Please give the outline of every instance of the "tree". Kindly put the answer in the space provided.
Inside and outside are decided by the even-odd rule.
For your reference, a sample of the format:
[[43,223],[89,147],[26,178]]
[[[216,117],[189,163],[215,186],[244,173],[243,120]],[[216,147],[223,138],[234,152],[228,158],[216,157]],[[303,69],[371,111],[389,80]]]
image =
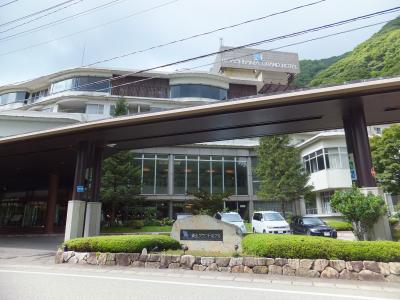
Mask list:
[[381,196],[371,194],[365,195],[356,187],[353,187],[350,191],[336,191],[331,199],[331,206],[337,211],[341,213],[346,220],[353,223],[354,230],[353,231],[356,236],[359,240],[371,239],[371,230],[373,225],[377,222],[378,218],[386,212],[386,205]]
[[371,148],[374,166],[379,184],[385,191],[396,195],[400,194],[400,125],[395,125],[383,130],[382,136],[376,136],[371,139]]
[[215,193],[211,194],[205,191],[200,190],[189,194],[195,197],[191,202],[193,209],[194,214],[204,214],[212,216],[218,212],[223,211],[224,207],[224,200],[230,197],[231,194],[226,192],[224,193]]
[[[117,209],[118,209],[138,199],[138,196],[141,191],[141,174],[140,166],[134,165],[134,155],[129,151],[121,151],[109,157],[103,161],[101,187],[100,195],[103,203],[110,209],[110,223],[114,225]],[[126,115],[128,111],[128,107],[124,99],[119,99],[116,104],[115,116]]]
[[300,154],[297,148],[290,145],[290,139],[288,135],[282,135],[278,136],[261,137],[259,146],[257,149],[258,162],[256,168],[256,174],[260,181],[260,188],[257,194],[261,198],[267,201],[280,201],[282,213],[285,215],[286,205],[306,194],[313,187],[307,186],[309,175],[303,171],[303,167],[300,161]]
[[139,166],[134,165],[134,155],[129,151],[122,151],[104,160],[103,164],[101,190],[100,195],[103,202],[110,210],[110,220],[111,224],[114,224],[117,209],[121,208],[138,199],[137,195],[139,195],[141,191],[141,174]]
[[115,109],[114,116],[120,116],[127,115],[129,111],[128,104],[127,104],[125,99],[123,98],[119,98],[116,103]]

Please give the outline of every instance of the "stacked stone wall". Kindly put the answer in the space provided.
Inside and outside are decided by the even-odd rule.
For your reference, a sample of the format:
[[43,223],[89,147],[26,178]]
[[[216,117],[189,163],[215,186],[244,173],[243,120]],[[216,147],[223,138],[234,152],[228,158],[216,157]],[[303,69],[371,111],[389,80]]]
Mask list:
[[400,282],[400,262],[389,262],[389,263],[370,261],[352,261],[317,259],[296,259],[253,257],[203,257],[188,255],[148,254],[134,253],[86,253],[70,251],[64,252],[60,250],[56,253],[55,263],[85,264],[92,265],[114,265],[130,267],[135,267],[159,269],[185,269],[204,272],[209,271],[220,272],[243,273],[265,274],[320,278],[356,280],[367,281],[391,281]]

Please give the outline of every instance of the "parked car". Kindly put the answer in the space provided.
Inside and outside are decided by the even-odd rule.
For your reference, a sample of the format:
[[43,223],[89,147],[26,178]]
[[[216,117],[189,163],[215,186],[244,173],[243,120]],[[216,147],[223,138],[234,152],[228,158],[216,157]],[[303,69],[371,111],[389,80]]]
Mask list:
[[258,211],[253,213],[252,222],[252,227],[253,233],[263,233],[284,234],[289,234],[291,233],[289,224],[285,220],[280,213],[273,211]]
[[240,215],[236,212],[227,212],[221,213],[223,212],[218,212],[217,214],[216,212],[215,218],[217,219],[236,226],[240,229],[243,234],[246,233],[246,228],[243,220]]
[[193,216],[192,214],[188,213],[177,213],[176,218],[176,220],[178,220]]
[[337,234],[336,230],[330,227],[323,221],[317,217],[292,217],[291,227],[293,234],[301,234],[315,236],[323,236],[328,237],[337,238]]

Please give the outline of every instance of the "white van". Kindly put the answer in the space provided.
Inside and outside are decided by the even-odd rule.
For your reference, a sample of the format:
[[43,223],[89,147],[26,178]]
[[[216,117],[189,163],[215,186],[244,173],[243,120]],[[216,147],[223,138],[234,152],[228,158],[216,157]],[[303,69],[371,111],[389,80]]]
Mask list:
[[254,213],[252,219],[252,227],[253,233],[263,233],[284,234],[289,234],[291,233],[289,224],[285,220],[280,213],[273,211],[258,211]]

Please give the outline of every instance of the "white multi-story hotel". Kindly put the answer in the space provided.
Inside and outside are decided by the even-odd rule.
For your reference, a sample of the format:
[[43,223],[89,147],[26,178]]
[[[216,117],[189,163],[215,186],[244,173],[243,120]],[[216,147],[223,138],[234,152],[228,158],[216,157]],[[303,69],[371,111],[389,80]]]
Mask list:
[[[209,72],[140,72],[133,70],[94,68],[78,68],[66,70],[24,82],[0,87],[0,137],[78,123],[113,117],[117,99],[126,99],[130,115],[163,110],[193,106],[288,90],[291,80],[300,72],[297,54],[281,52],[243,49],[216,58],[215,67]],[[258,144],[256,137],[243,140],[237,140],[170,147],[135,150],[135,161],[141,168],[142,195],[147,199],[139,205],[157,207],[159,217],[173,217],[178,213],[187,210],[187,193],[200,189],[212,192],[228,192],[232,194],[226,205],[229,209],[236,210],[246,219],[254,209],[265,209],[280,210],[280,204],[273,202],[267,202],[257,197],[258,181],[253,171],[256,160],[255,148]],[[305,133],[293,135],[293,141],[301,150],[301,158],[306,169],[311,175],[310,181],[316,193],[315,202],[295,201],[292,208],[293,213],[335,215],[328,202],[334,190],[352,187],[344,134],[339,131],[318,133]],[[27,190],[4,191],[0,193],[0,231],[15,228],[39,229],[45,227],[46,203],[45,196],[47,191],[40,186]],[[55,220],[60,229],[64,226],[67,202],[71,195],[71,183],[60,181]],[[369,133],[379,133],[380,127],[375,127]]]

